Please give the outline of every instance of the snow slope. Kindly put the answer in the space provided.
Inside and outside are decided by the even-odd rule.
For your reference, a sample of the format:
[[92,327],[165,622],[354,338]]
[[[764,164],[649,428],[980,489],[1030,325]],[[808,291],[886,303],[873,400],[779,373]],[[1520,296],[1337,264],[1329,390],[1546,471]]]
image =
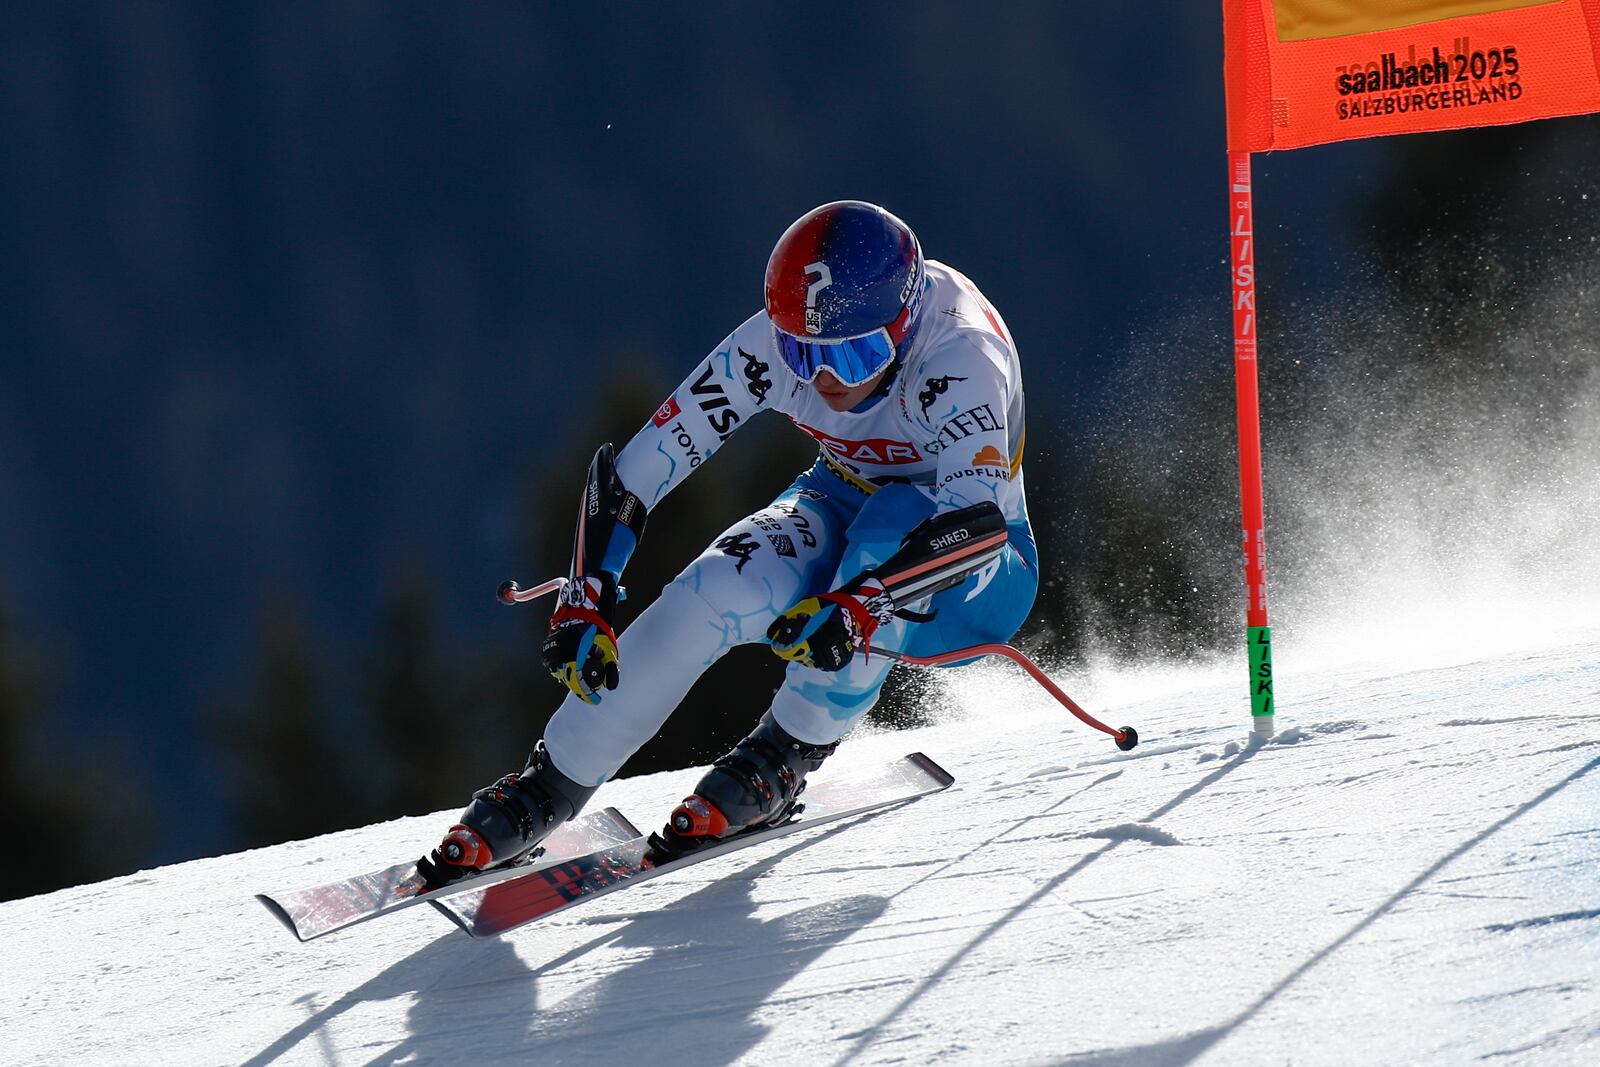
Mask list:
[[[1280,666],[1280,735],[1267,745],[1249,745],[1241,667],[1129,678],[1078,694],[1115,724],[1134,723],[1146,742],[1129,755],[1060,712],[1008,666],[971,667],[955,677],[950,721],[915,732],[853,738],[820,774],[920,747],[957,775],[953,789],[897,810],[745,851],[583,906],[494,942],[474,943],[424,907],[300,945],[251,897],[255,891],[314,883],[421,852],[455,811],[166,868],[0,906],[0,1060],[7,1064],[614,1063],[646,1058],[685,1064],[1337,1064],[1600,1064],[1600,631],[1551,638],[1544,648],[1427,666]],[[693,771],[611,783],[598,798],[652,825],[696,778]]]

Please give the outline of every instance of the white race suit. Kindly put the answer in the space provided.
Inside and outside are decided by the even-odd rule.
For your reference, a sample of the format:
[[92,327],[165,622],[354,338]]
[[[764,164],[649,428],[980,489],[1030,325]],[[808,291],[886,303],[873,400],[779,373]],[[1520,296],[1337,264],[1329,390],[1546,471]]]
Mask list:
[[[772,327],[764,311],[750,317],[701,362],[617,456],[617,472],[624,485],[651,509],[756,414],[775,409],[818,442],[820,456],[779,498],[728,528],[619,636],[619,684],[593,706],[569,694],[544,733],[549,756],[562,772],[579,783],[600,785],[655,733],[701,674],[733,645],[765,641],[767,626],[793,602],[837,587],[895,552],[910,529],[932,514],[993,500],[1008,523],[1008,546],[996,562],[931,599],[932,622],[892,621],[879,628],[872,643],[920,656],[1010,638],[1024,620],[1037,592],[1038,562],[1025,504],[1022,467],[1025,432],[1023,387],[1015,346],[1001,317],[972,283],[951,267],[929,260],[920,322],[891,369],[891,385],[851,411],[837,412],[791,372],[777,353]],[[793,663],[771,707],[778,724],[799,740],[821,745],[838,739],[873,706],[891,664],[885,657],[858,655],[834,674]],[[605,566],[620,574],[631,543]]]

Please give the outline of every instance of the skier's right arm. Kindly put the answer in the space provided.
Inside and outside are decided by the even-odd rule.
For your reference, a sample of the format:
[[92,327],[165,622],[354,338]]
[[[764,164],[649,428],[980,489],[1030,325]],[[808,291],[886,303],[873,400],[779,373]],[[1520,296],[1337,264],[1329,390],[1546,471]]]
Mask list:
[[762,312],[740,326],[691,373],[615,458],[610,444],[603,445],[594,458],[580,503],[571,570],[541,652],[546,668],[585,703],[599,704],[602,689],[615,689],[620,674],[614,616],[621,574],[643,532],[646,514],[741,425],[766,406],[773,387],[771,328]]
[[628,491],[616,473],[612,444],[606,443],[595,453],[580,500],[571,565],[540,654],[549,672],[586,703],[599,704],[599,689],[615,689],[618,679],[618,650],[613,621],[621,573],[643,533],[648,510],[636,495]]
[[778,389],[786,387],[778,378],[788,373],[773,351],[772,328],[764,312],[758,312],[734,331],[692,371],[618,455],[617,469],[624,483],[651,509],[724,444],[750,417],[776,404]]

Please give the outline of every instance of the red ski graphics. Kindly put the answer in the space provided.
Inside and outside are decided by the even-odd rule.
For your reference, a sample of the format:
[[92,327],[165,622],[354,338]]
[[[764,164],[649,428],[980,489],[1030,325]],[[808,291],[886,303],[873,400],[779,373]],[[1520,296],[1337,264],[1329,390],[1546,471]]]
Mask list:
[[853,440],[836,437],[802,423],[795,423],[835,457],[855,462],[882,465],[896,465],[923,462],[923,457],[911,442],[879,438]]

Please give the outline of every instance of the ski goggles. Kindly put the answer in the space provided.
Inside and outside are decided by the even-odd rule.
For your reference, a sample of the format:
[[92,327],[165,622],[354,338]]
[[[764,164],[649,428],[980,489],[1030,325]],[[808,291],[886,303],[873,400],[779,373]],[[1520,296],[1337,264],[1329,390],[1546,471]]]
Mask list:
[[785,363],[801,381],[810,383],[825,368],[845,386],[857,386],[869,381],[891,363],[895,355],[895,347],[887,327],[881,327],[867,334],[855,337],[829,340],[800,337],[774,326],[776,345]]

